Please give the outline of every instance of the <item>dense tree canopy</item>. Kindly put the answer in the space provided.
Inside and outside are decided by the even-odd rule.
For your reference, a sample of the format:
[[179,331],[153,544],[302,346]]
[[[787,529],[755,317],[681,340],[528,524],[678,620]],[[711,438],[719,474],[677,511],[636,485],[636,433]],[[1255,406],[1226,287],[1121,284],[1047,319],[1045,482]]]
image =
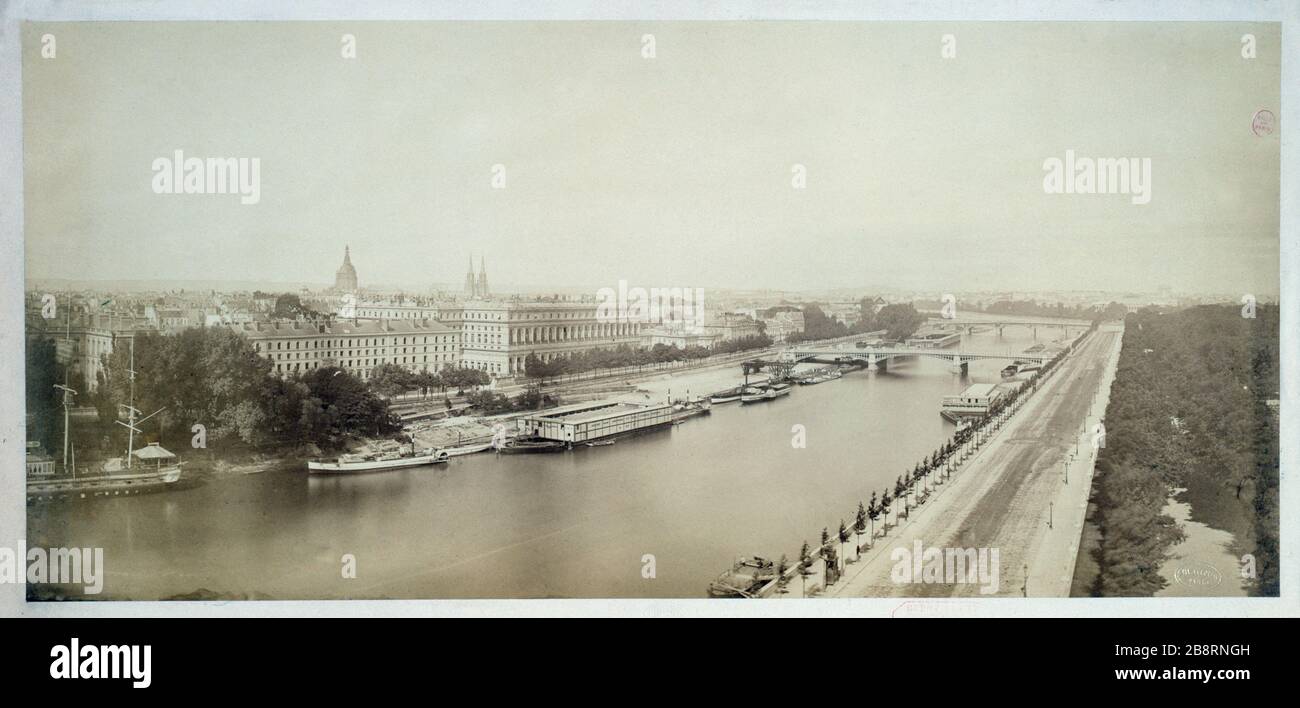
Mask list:
[[[358,378],[337,367],[316,368],[299,377],[283,379],[273,374],[271,362],[256,353],[245,337],[227,328],[191,328],[174,335],[151,334],[137,335],[134,341],[134,404],[143,416],[164,409],[149,425],[157,425],[159,434],[189,439],[193,425],[203,425],[209,445],[263,445],[311,443],[331,447],[343,444],[349,435],[393,433],[397,426],[384,401],[374,395]],[[131,395],[131,345],[117,346],[105,360],[105,368],[93,401],[100,412],[100,424],[109,438],[121,438],[121,428],[112,424]]]
[[[29,439],[40,441],[47,451],[55,449],[55,441],[62,437],[63,422],[61,409],[63,392],[55,388],[55,384],[64,384],[64,370],[56,362],[56,346],[53,340],[28,337],[26,351],[26,410],[28,417]],[[73,388],[84,394],[84,390],[74,384]]]
[[796,342],[843,337],[849,335],[885,330],[885,338],[901,340],[911,336],[926,322],[927,316],[919,312],[910,304],[887,304],[876,313],[870,300],[864,298],[859,302],[860,313],[857,321],[850,326],[827,316],[817,304],[810,304],[803,307],[804,331],[786,336],[788,342]]
[[1162,512],[1171,486],[1197,490],[1195,509],[1199,517],[1213,519],[1216,526],[1233,529],[1242,552],[1256,555],[1258,580],[1251,590],[1258,594],[1277,595],[1277,416],[1264,402],[1279,397],[1278,307],[1260,306],[1256,318],[1244,318],[1238,306],[1204,306],[1171,312],[1149,307],[1127,317],[1123,348],[1106,415],[1106,439],[1097,464],[1098,521],[1103,538],[1097,555],[1100,572],[1094,592],[1104,595],[1150,595],[1166,583],[1157,573],[1169,547],[1181,537],[1172,519]]
[[591,349],[554,358],[544,362],[532,354],[525,358],[525,374],[530,378],[547,378],[596,370],[636,366],[640,367],[665,362],[700,359],[716,354],[722,354],[768,347],[772,345],[771,337],[761,334],[738,338],[718,343],[711,347],[690,346],[682,348],[660,343],[648,348],[635,347],[624,345],[611,349]]
[[300,318],[313,319],[328,318],[326,314],[314,310],[302,304],[298,295],[289,293],[277,295],[272,316],[277,318],[288,319],[295,319]]

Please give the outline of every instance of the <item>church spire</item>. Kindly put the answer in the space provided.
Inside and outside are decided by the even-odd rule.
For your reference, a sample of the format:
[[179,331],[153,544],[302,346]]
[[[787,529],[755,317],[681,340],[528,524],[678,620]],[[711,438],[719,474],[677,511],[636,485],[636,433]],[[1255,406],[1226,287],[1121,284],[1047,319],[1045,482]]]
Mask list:
[[478,297],[478,290],[473,265],[472,252],[469,256],[469,263],[465,281],[464,291],[467,298],[473,299]]
[[350,260],[350,248],[345,244],[345,254],[343,262],[336,272],[334,291],[338,292],[355,292],[358,288],[358,280],[356,270]]

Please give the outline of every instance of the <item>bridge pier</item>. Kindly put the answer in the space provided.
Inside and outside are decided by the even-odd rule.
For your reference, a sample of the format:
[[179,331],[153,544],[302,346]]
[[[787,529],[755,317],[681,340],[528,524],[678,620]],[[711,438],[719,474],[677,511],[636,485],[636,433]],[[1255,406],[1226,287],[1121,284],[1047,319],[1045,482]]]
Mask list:
[[950,371],[954,373],[959,373],[964,375],[968,373],[968,362],[963,361],[958,357],[953,357],[951,366],[950,367]]

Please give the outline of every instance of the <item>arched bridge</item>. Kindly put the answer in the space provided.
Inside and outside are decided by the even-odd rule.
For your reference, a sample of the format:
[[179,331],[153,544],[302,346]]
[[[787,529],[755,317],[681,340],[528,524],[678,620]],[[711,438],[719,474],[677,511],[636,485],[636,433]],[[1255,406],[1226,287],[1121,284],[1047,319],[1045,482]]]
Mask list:
[[947,330],[964,331],[971,333],[996,330],[1000,337],[1006,327],[1022,327],[1031,329],[1036,339],[1039,328],[1057,328],[1067,331],[1071,329],[1088,329],[1092,323],[1080,321],[1022,321],[1000,320],[960,319],[955,318],[931,317],[926,323],[927,328],[939,330]]
[[999,353],[932,348],[896,347],[836,348],[824,349],[791,347],[780,353],[781,360],[788,363],[796,363],[813,359],[834,360],[854,359],[868,363],[873,368],[886,368],[889,360],[906,357],[926,357],[945,360],[955,368],[965,369],[970,361],[994,359],[1022,363],[1045,364],[1057,355],[1053,352],[1013,352]]

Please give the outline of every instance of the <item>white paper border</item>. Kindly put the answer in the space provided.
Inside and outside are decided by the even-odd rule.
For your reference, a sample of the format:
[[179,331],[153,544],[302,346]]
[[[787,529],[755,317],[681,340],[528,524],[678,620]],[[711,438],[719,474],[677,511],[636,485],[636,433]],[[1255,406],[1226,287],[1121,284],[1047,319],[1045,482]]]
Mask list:
[[1297,324],[1296,299],[1300,186],[1296,179],[1296,143],[1290,127],[1300,87],[1296,33],[1300,2],[1182,1],[1113,2],[1080,0],[1034,4],[1005,0],[986,0],[978,3],[901,1],[800,3],[655,1],[631,3],[542,0],[534,2],[406,2],[377,0],[361,3],[333,0],[288,3],[242,0],[216,3],[187,0],[168,2],[17,2],[0,8],[0,240],[0,283],[6,295],[0,303],[0,410],[0,530],[0,546],[26,538],[26,518],[23,430],[24,291],[22,129],[20,29],[21,21],[238,20],[603,20],[1060,21],[1179,21],[1282,22],[1283,53],[1280,115],[1282,159],[1281,190],[1281,459],[1281,598],[1112,598],[899,600],[871,598],[757,602],[702,600],[426,600],[176,602],[26,602],[24,584],[0,584],[0,616],[53,617],[484,616],[890,616],[903,615],[1026,617],[1114,616],[1119,617],[1183,616],[1239,617],[1300,616],[1300,582],[1296,548],[1300,490],[1286,472],[1297,468]]

